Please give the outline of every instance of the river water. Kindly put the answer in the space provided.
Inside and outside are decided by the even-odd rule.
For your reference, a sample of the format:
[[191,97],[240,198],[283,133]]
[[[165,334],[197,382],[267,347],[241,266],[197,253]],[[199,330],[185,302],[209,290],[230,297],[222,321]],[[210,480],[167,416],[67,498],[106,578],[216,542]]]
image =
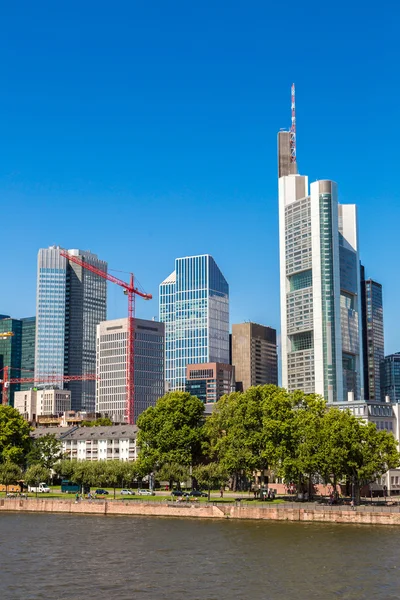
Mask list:
[[223,521],[145,517],[108,517],[1,513],[0,518],[0,600],[78,600],[107,599],[132,600],[230,600],[234,599],[289,600],[325,600],[400,599],[400,530],[394,527],[345,525]]

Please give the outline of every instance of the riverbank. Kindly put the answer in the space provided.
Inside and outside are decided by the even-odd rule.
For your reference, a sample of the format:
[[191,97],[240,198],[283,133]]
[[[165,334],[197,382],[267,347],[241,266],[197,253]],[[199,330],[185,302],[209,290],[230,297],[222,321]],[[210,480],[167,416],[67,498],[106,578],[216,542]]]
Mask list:
[[36,499],[0,499],[0,512],[30,512],[76,514],[86,514],[108,516],[137,516],[182,517],[212,519],[237,519],[308,522],[345,523],[361,524],[400,525],[400,507],[371,507],[363,506],[357,507],[353,510],[347,506],[329,506],[313,504],[291,503],[270,505],[242,506],[238,503],[221,505],[205,504],[182,504],[174,502],[158,502],[88,501],[75,502],[70,500]]

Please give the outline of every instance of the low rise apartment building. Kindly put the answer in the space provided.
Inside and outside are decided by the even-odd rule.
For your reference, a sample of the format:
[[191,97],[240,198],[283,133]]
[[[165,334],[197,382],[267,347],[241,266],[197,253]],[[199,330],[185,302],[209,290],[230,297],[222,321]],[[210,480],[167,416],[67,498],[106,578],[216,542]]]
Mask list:
[[36,439],[52,433],[62,442],[62,449],[65,456],[72,460],[88,460],[92,461],[107,460],[136,461],[138,454],[138,450],[136,442],[138,428],[134,425],[117,425],[113,426],[81,427],[66,428],[60,427],[51,428],[49,427],[38,427],[32,432],[32,436]]

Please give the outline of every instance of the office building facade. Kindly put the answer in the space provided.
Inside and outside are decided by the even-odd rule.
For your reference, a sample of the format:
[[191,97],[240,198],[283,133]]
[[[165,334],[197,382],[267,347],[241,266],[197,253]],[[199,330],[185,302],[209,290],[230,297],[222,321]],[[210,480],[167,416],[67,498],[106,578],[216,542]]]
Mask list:
[[239,391],[246,391],[249,387],[267,384],[271,384],[278,385],[278,362],[277,351],[276,330],[272,328],[255,323],[247,322],[248,323],[232,324],[231,345],[231,361],[236,370],[236,389]]
[[[19,319],[13,319],[3,314],[0,318],[0,370],[8,366],[8,378],[32,378],[34,371],[35,320],[35,317]],[[21,389],[28,389],[32,386],[32,382],[28,383],[15,383],[10,385],[8,397],[10,405],[14,406],[14,394]],[[1,334],[6,334],[2,338]]]
[[384,358],[384,331],[383,314],[382,285],[370,279],[365,279],[365,274],[364,267],[361,267],[361,283],[363,326],[364,377],[364,388],[365,398],[374,401],[381,401],[380,376],[380,367],[381,363]]
[[392,403],[400,403],[400,352],[386,356],[380,366],[380,375],[381,397],[382,401],[389,398]]
[[186,368],[188,364],[216,362],[229,364],[229,285],[211,255],[202,255],[176,259],[174,272],[160,284],[160,321],[165,323],[165,377],[168,389],[185,391],[186,386]]
[[[128,320],[124,318],[115,320],[102,322],[97,326],[96,391],[96,412],[108,417],[117,423],[124,423],[126,419],[126,402],[127,396],[126,383]],[[140,414],[150,406],[154,406],[157,400],[164,395],[165,388],[164,379],[164,324],[155,321],[134,319],[134,388],[135,392],[134,413],[135,422]]]
[[[69,261],[60,255],[61,247],[53,246],[47,249],[40,249],[38,256],[37,291],[37,313],[35,351],[35,380],[39,386],[42,379],[52,375],[56,385],[60,388],[68,387],[71,391],[72,409],[94,412],[95,404],[95,381],[77,381],[64,384],[62,377],[68,375],[82,376],[95,373],[96,363],[96,325],[106,319],[107,287],[105,279]],[[103,271],[107,272],[107,263],[98,259],[97,255],[84,251],[73,249],[67,253],[77,256]]]
[[215,363],[199,363],[187,365],[186,370],[186,391],[192,395],[198,397],[203,403],[215,403],[224,395],[229,394],[235,391],[235,367],[229,364]]
[[14,407],[22,414],[27,421],[32,422],[36,421],[38,416],[43,416],[58,415],[71,410],[71,392],[67,390],[56,389],[52,388],[38,390],[32,389],[15,392],[15,396]]
[[309,193],[307,176],[287,175],[279,178],[280,277],[281,285],[282,385],[290,391],[300,389],[307,393],[319,393],[329,402],[339,402],[348,398],[364,398],[361,315],[361,290],[359,260],[357,214],[355,205],[339,205],[337,197],[337,185],[329,180],[317,181],[311,184]]
[[[34,376],[35,362],[35,348],[36,326],[36,317],[21,318],[21,378],[30,378]],[[30,382],[20,384],[20,390],[27,390],[31,388],[33,384]]]

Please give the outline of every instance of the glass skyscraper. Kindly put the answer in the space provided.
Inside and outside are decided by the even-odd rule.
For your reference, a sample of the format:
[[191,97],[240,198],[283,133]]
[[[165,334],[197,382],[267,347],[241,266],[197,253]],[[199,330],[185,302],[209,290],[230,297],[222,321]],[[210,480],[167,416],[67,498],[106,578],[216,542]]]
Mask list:
[[[26,378],[33,377],[34,365],[35,329],[35,317],[31,317],[20,319],[14,319],[1,315],[0,318],[0,333],[12,333],[13,335],[9,337],[0,338],[0,370],[6,366],[9,367],[9,378]],[[10,385],[9,400],[10,405],[14,406],[14,394],[16,391],[29,389],[33,383],[18,383]]]
[[385,357],[380,366],[380,375],[381,395],[383,402],[387,395],[392,403],[400,403],[400,353],[395,353]]
[[213,258],[209,254],[176,259],[174,272],[160,284],[160,321],[165,323],[165,379],[170,390],[185,390],[186,380],[186,368],[187,364],[216,362],[221,363],[229,363],[229,286]]
[[385,399],[381,397],[380,369],[382,360],[384,359],[384,335],[383,312],[382,285],[370,279],[365,279],[365,271],[363,265],[361,268],[361,281],[363,320],[363,340],[364,362],[364,380],[365,398],[369,400],[379,401]]
[[290,391],[301,390],[307,393],[318,393],[330,402],[364,398],[361,310],[361,291],[359,261],[357,214],[355,205],[339,205],[337,197],[337,185],[329,180],[317,181],[311,184],[309,193],[307,176],[287,175],[279,178],[280,275],[281,285],[281,320],[282,384]]
[[[78,381],[64,385],[62,375],[77,375],[94,374],[96,367],[96,325],[106,319],[106,300],[107,288],[106,281],[97,275],[69,261],[60,255],[61,247],[53,246],[47,249],[40,249],[38,256],[37,289],[37,309],[35,363],[35,380],[39,386],[42,378],[50,375],[55,377],[55,384],[61,388],[66,387],[71,390],[71,404],[73,410],[95,411],[95,381]],[[100,269],[107,271],[107,263],[98,259],[96,254],[79,250],[67,250],[71,254],[82,257],[86,261]]]

